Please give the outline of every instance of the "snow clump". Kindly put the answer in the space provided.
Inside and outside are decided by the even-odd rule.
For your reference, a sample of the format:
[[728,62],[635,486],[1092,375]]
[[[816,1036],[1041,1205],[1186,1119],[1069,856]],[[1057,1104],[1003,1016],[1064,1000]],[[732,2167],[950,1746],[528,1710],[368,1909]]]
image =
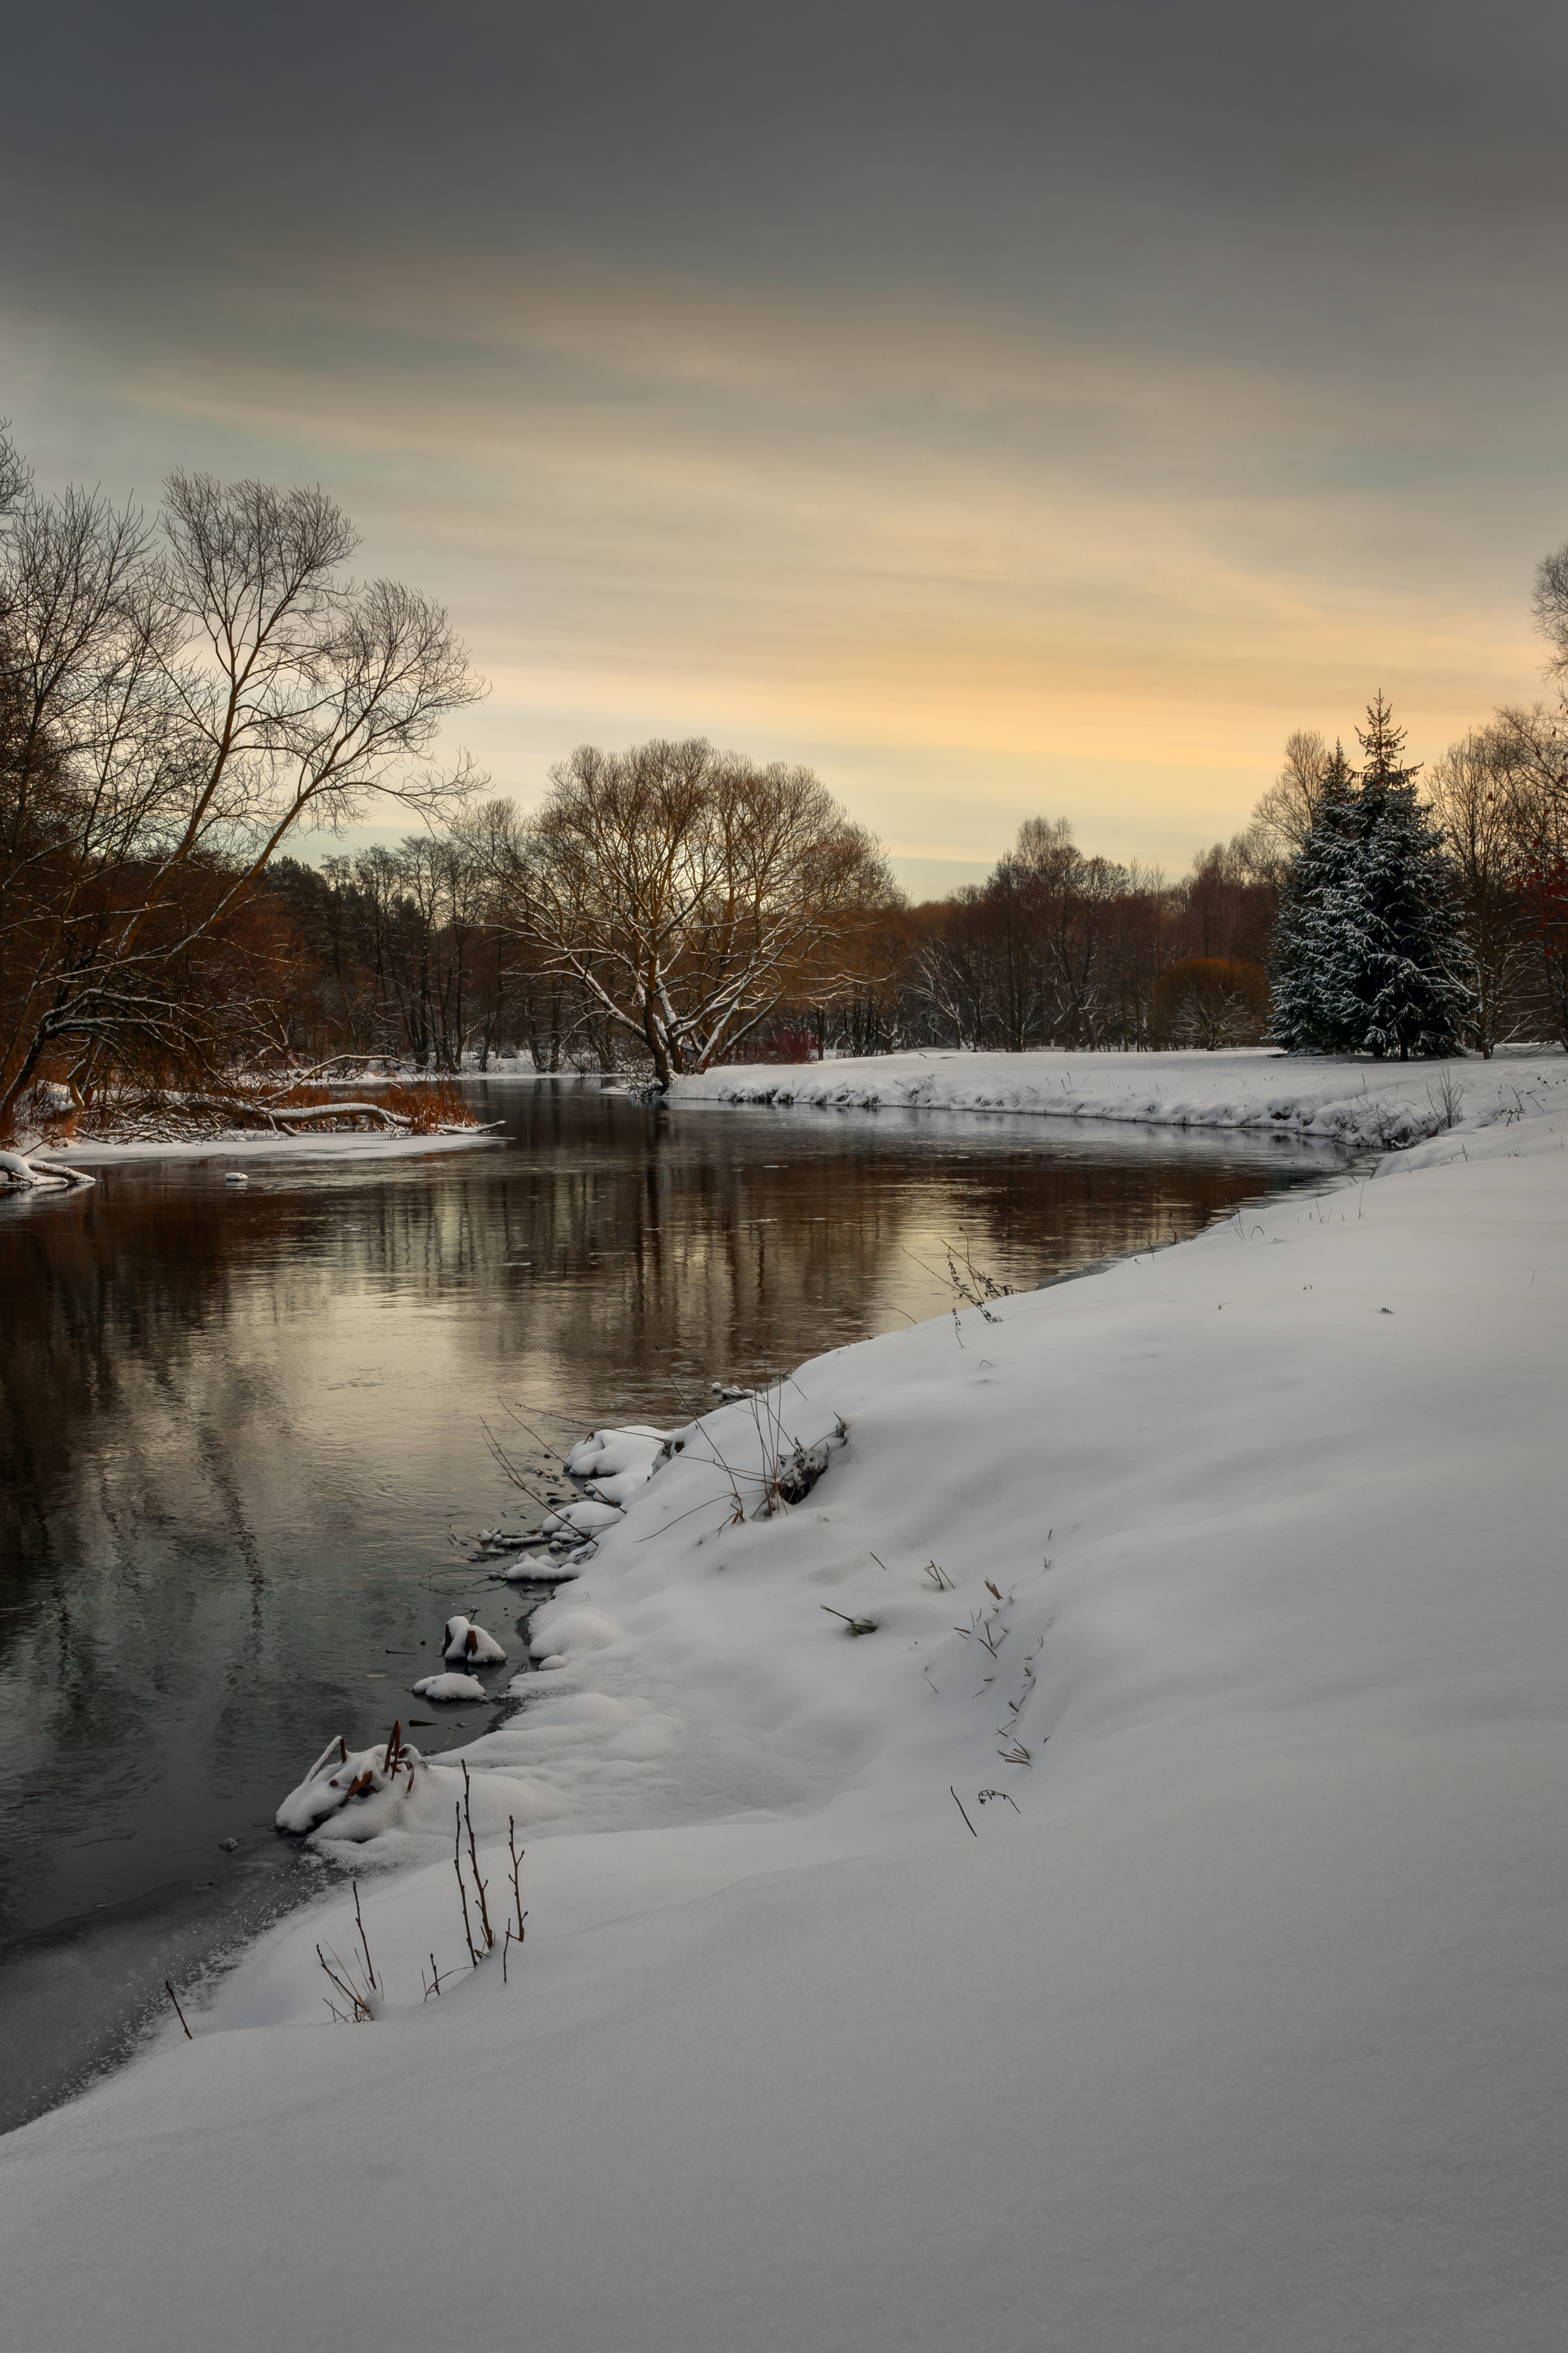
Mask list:
[[444,1629],[443,1655],[446,1661],[478,1666],[504,1663],[507,1654],[496,1639],[479,1625],[459,1615],[447,1620]]
[[487,1701],[490,1695],[476,1676],[448,1672],[426,1677],[416,1682],[412,1688],[416,1695],[430,1701]]

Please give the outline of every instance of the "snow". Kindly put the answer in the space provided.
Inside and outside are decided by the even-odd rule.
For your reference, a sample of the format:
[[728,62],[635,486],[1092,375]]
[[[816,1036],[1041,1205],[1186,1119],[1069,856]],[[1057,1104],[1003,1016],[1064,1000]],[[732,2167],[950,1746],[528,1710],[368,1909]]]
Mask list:
[[515,1583],[531,1583],[537,1581],[549,1581],[575,1572],[563,1568],[560,1562],[549,1553],[527,1552],[515,1552],[500,1573],[505,1581]]
[[332,1740],[301,1782],[279,1805],[275,1820],[278,1830],[293,1833],[323,1832],[358,1843],[386,1829],[399,1817],[402,1800],[412,1793],[420,1776],[428,1773],[428,1765],[416,1749],[395,1735],[385,1743],[360,1752],[349,1752],[341,1735]]
[[[829,1355],[679,1431],[596,1434],[603,1479],[637,1479],[531,1624],[521,1707],[494,1732],[321,1818],[310,1844],[353,1862],[382,1996],[373,2024],[330,2025],[316,1949],[354,1951],[353,1909],[342,1885],[273,1932],[137,2065],[0,2143],[0,2240],[9,2342],[62,2352],[172,2353],[517,2337],[565,2353],[880,2353],[1012,2340],[1086,2353],[1546,2352],[1561,2344],[1568,2129],[1561,2017],[1563,1694],[1568,1664],[1559,1444],[1568,1258],[1568,1094],[1547,1061],[1465,1066],[1461,1122],[1320,1198],[1292,1194],[1174,1249]],[[499,1940],[517,1838],[527,1942],[469,1969],[452,1881],[463,1765]],[[1159,1101],[1244,1109],[1261,1101],[1263,1058],[1194,1058]],[[785,1461],[821,1444],[826,1466],[803,1503],[760,1516]],[[1350,1101],[1345,1070],[1272,1065],[1317,1111]],[[1370,1073],[1385,1104],[1432,1073]]]
[[1460,1119],[1469,1126],[1519,1116],[1523,1103],[1538,1110],[1563,1100],[1568,1068],[1561,1050],[1507,1051],[1488,1061],[1471,1058],[1399,1064],[1356,1057],[1285,1056],[1271,1049],[1148,1054],[936,1051],[791,1066],[734,1066],[674,1081],[671,1098],[680,1105],[765,1103],[818,1108],[900,1108],[1020,1113],[1196,1128],[1258,1128],[1379,1153],[1433,1136]]
[[482,1627],[459,1615],[446,1621],[443,1636],[443,1656],[447,1662],[459,1661],[477,1666],[504,1663],[507,1654],[500,1643]]
[[473,1675],[449,1671],[418,1680],[412,1687],[415,1695],[428,1700],[449,1702],[487,1700],[490,1695],[486,1687]]

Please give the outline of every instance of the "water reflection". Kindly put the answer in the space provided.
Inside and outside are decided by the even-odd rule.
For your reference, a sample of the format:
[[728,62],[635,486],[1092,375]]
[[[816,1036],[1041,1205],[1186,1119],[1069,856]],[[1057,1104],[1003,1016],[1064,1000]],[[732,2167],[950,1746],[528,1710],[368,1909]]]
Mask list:
[[[573,1086],[491,1088],[485,1114],[508,1119],[505,1148],[374,1165],[255,1163],[247,1187],[225,1187],[224,1161],[115,1168],[90,1194],[0,1208],[0,1285],[7,1308],[0,1386],[0,1997],[29,2029],[9,2036],[0,2118],[16,2119],[124,2026],[169,1954],[289,1896],[299,1868],[268,1828],[275,1800],[336,1729],[358,1745],[389,1727],[448,1609],[468,1605],[506,1634],[517,1606],[453,1549],[449,1532],[483,1525],[507,1502],[480,1428],[505,1399],[559,1448],[596,1420],[680,1418],[716,1377],[749,1376],[947,1308],[942,1245],[960,1237],[996,1279],[1020,1288],[1192,1231],[1264,1192],[1332,1176],[1335,1163],[1275,1143],[921,1113],[662,1113]],[[484,1718],[470,1713],[419,1737],[433,1747],[470,1736]]]

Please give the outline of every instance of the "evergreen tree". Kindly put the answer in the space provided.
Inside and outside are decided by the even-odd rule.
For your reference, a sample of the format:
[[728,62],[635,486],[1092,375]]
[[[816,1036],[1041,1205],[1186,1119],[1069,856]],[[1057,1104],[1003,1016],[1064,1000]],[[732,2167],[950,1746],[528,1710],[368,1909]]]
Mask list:
[[1353,1051],[1342,1020],[1342,912],[1352,897],[1352,872],[1357,847],[1353,832],[1354,776],[1340,744],[1336,742],[1307,835],[1286,873],[1274,936],[1271,972],[1274,1039],[1290,1050]]
[[1366,759],[1358,782],[1338,746],[1310,832],[1287,880],[1275,942],[1275,1037],[1294,1050],[1369,1051],[1376,1058],[1442,1055],[1458,1049],[1470,1006],[1470,992],[1454,970],[1458,934],[1452,877],[1437,825],[1415,797],[1415,770],[1404,763],[1405,739],[1380,691],[1368,710],[1368,728],[1357,733]]

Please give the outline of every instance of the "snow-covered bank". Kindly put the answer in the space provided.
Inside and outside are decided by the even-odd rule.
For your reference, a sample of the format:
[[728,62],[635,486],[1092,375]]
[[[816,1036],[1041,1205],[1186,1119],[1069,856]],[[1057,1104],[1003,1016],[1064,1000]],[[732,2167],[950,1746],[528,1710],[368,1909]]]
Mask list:
[[1506,1052],[1493,1060],[1381,1065],[1363,1058],[1289,1058],[1262,1050],[1161,1054],[915,1052],[798,1066],[761,1065],[723,1068],[675,1081],[671,1098],[681,1103],[776,1103],[824,1108],[898,1108],[1019,1113],[1184,1127],[1262,1128],[1337,1144],[1353,1151],[1397,1149],[1458,1126],[1480,1126],[1568,1101],[1568,1060],[1553,1051]]
[[[364,1883],[364,1922],[386,2001],[374,2024],[327,2026],[315,1946],[353,1950],[353,1913],[339,1897],[277,1931],[181,2037],[84,2100],[0,2143],[7,2339],[39,2349],[416,2346],[436,2333],[595,2353],[959,2348],[994,2335],[1079,2353],[1554,2348],[1563,2299],[1562,1720],[1568,1653],[1558,1455],[1568,1261],[1568,1119],[1541,1113],[1440,1134],[1378,1182],[1283,1200],[1156,1257],[819,1358],[766,1405],[742,1399],[689,1430],[597,1450],[608,1519],[592,1560],[532,1623],[540,1675],[520,1716],[466,1752],[490,1902],[510,1901],[507,1816],[524,1839],[525,1947],[468,1971],[453,1880],[454,1759],[366,1799],[364,1857],[415,1865]],[[843,1430],[804,1502],[761,1517],[768,1472]],[[445,1991],[420,1998],[432,1950]]]

